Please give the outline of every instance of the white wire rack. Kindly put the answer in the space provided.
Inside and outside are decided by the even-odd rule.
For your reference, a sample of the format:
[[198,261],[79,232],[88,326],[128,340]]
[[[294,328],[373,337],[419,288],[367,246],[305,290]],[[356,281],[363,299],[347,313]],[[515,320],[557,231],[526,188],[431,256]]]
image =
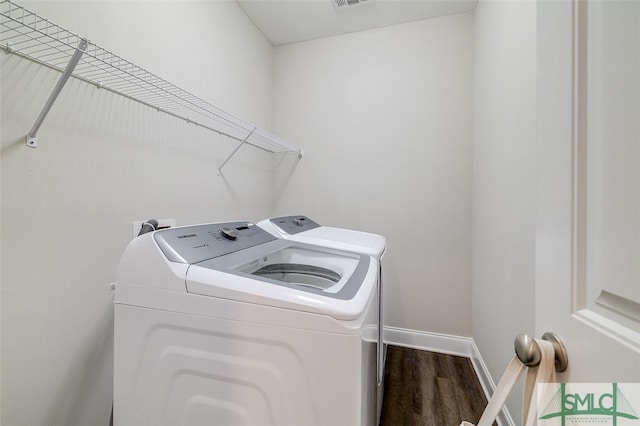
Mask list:
[[[241,142],[232,155],[245,143],[272,152],[296,152],[301,156],[301,150],[264,130],[188,92],[66,29],[18,5],[10,0],[0,0],[0,48],[63,72],[61,78],[27,138],[32,137],[32,146],[36,146],[35,134],[66,80],[70,75],[153,108]],[[229,160],[230,156],[219,169]]]

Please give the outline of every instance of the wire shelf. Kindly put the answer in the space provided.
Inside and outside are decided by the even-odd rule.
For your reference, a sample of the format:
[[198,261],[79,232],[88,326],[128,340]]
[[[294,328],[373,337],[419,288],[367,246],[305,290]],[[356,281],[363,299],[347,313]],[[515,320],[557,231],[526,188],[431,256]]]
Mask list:
[[146,105],[173,116],[234,139],[271,152],[301,152],[299,148],[294,147],[276,136],[178,87],[156,75],[60,26],[18,5],[10,0],[0,0],[0,48],[63,72],[76,52],[86,46],[79,61],[73,70],[72,76]]

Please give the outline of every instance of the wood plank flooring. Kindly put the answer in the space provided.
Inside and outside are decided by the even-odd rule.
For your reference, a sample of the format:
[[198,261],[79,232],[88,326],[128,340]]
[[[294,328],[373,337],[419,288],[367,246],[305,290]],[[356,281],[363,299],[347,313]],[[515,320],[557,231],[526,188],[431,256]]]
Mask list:
[[477,423],[487,403],[485,396],[472,364],[468,358],[388,345],[385,369],[385,381],[384,398],[380,423],[381,426],[419,425],[424,426],[459,426],[462,420]]

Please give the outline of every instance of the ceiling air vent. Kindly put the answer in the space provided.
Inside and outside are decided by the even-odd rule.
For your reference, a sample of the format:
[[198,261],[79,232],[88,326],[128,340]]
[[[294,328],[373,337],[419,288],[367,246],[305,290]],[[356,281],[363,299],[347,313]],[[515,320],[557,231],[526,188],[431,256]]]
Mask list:
[[350,6],[358,5],[359,4],[368,3],[372,1],[373,0],[333,0],[334,5],[339,8]]

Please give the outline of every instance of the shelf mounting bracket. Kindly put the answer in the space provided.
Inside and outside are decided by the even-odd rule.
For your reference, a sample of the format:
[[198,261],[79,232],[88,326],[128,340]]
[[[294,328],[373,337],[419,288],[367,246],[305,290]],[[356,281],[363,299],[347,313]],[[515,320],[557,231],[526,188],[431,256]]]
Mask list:
[[87,39],[81,39],[79,45],[72,56],[48,99],[32,127],[26,137],[26,146],[33,148],[37,148],[37,133],[46,116],[69,78],[72,74],[76,66],[87,49],[88,43]]
[[247,141],[252,134],[254,133],[258,126],[254,126],[254,127],[248,135],[241,142],[227,158],[219,167],[217,172],[218,176],[221,176],[222,174],[221,170],[227,163],[236,153]]

